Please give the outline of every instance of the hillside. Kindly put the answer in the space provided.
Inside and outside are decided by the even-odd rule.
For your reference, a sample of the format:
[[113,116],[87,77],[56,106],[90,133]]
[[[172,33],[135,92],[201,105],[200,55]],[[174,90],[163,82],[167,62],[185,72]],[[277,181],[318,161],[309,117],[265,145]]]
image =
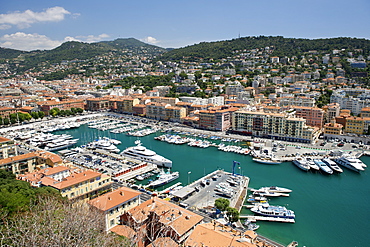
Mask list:
[[361,49],[364,51],[364,55],[368,55],[370,51],[370,40],[363,39],[347,38],[316,39],[312,40],[308,39],[300,39],[286,38],[279,36],[274,37],[261,36],[257,37],[246,37],[225,41],[209,42],[205,42],[189,46],[183,48],[175,49],[163,54],[160,59],[163,60],[173,60],[177,61],[182,60],[195,61],[201,59],[219,59],[228,57],[233,55],[233,51],[240,50],[247,50],[274,46],[274,51],[272,55],[279,56],[297,56],[306,52],[314,50],[318,51],[320,53],[330,53],[334,49]]
[[81,60],[90,59],[96,56],[102,56],[111,53],[134,55],[156,56],[166,51],[167,50],[153,45],[147,44],[133,38],[128,38],[126,39],[117,39],[113,41],[108,41],[93,43],[86,43],[74,41],[66,42],[58,47],[51,50],[44,50],[42,51],[38,50],[29,52],[17,51],[17,50],[1,48],[0,53],[0,58],[10,59],[15,58],[22,54],[21,58],[16,62],[20,62],[22,70],[26,70],[38,66],[43,63],[50,63],[48,64],[59,63],[65,60],[69,61],[72,60]]

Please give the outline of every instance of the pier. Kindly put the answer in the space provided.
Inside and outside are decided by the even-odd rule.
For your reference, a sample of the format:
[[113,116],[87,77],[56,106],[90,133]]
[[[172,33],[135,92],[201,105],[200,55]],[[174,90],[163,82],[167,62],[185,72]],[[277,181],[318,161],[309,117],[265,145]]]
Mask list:
[[239,218],[242,219],[246,219],[252,222],[261,221],[281,222],[291,223],[295,223],[295,219],[283,218],[270,217],[260,216],[244,215],[240,215]]

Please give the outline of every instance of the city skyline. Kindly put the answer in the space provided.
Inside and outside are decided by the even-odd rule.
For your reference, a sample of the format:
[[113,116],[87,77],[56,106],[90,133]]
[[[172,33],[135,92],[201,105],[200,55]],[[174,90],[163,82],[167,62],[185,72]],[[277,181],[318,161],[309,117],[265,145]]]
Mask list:
[[319,0],[295,2],[284,0],[278,2],[268,0],[261,2],[233,0],[229,1],[195,1],[177,2],[165,0],[160,2],[143,0],[134,2],[128,1],[72,1],[68,0],[63,2],[39,0],[35,1],[1,1],[2,8],[0,12],[0,47],[29,51],[39,49],[52,49],[67,41],[96,42],[121,38],[135,38],[144,42],[166,48],[177,48],[204,42],[228,40],[240,37],[253,36],[283,36],[289,38],[306,38],[310,39],[340,37],[348,37],[369,39],[369,27],[362,25],[370,22],[370,2],[363,0],[352,1],[349,7],[347,1],[339,0],[317,1]]

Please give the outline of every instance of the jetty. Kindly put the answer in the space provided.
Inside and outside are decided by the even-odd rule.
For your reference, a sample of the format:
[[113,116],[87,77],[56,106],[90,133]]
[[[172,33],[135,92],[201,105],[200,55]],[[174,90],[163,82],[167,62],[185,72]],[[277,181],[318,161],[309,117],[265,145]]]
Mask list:
[[242,219],[246,219],[250,221],[250,222],[263,221],[279,222],[294,223],[295,223],[295,219],[284,218],[270,217],[261,216],[245,215],[240,215],[239,218]]

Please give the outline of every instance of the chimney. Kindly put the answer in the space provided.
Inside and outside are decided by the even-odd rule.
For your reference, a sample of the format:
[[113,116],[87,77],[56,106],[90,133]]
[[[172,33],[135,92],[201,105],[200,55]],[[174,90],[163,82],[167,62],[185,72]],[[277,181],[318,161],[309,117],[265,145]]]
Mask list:
[[119,194],[122,196],[124,196],[123,190],[122,192],[121,190]]
[[111,197],[108,197],[108,200],[111,200]]

